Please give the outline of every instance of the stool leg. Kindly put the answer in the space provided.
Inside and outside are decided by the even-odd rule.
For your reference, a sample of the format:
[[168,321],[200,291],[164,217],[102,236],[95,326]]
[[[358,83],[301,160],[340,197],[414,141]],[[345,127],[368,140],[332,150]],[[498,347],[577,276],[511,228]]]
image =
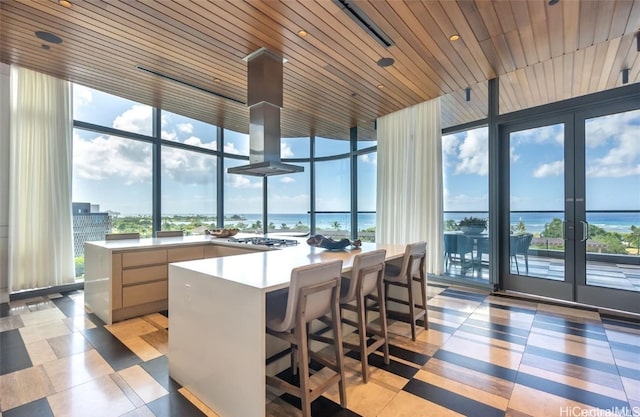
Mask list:
[[357,303],[357,314],[360,350],[362,372],[363,382],[366,383],[368,382],[368,358],[367,351],[366,316],[364,302],[364,298],[360,290],[358,290]]
[[413,280],[411,276],[408,276],[407,279],[408,284],[407,288],[408,290],[409,312],[411,326],[411,330],[412,340],[415,341],[416,339],[416,329],[415,308],[413,296]]
[[344,356],[342,334],[340,311],[338,296],[336,295],[332,304],[332,328],[335,341],[334,345],[336,356],[336,362],[340,376],[339,384],[340,400],[341,406],[346,409],[347,405],[346,389],[344,367]]
[[299,367],[300,390],[300,394],[302,413],[303,417],[311,417],[310,385],[309,366],[308,340],[307,337],[306,324],[298,323],[294,331],[296,335],[296,340],[298,347],[299,359],[298,363]]
[[421,275],[421,279],[420,279],[422,298],[422,305],[424,309],[424,326],[425,330],[428,330],[428,318],[427,299],[427,295],[426,291],[427,287],[426,282],[426,278],[422,272]]
[[386,303],[385,301],[384,286],[380,279],[377,286],[378,293],[378,297],[380,301],[379,310],[379,318],[380,320],[382,333],[385,341],[383,346],[384,356],[384,361],[385,365],[389,365],[389,354],[388,335],[387,331],[386,308]]

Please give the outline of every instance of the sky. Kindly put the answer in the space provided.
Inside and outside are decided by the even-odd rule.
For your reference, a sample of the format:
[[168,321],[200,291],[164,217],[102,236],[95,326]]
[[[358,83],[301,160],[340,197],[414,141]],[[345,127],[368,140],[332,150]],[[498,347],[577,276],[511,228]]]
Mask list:
[[[587,210],[640,210],[640,110],[588,119],[585,128],[586,206]],[[551,125],[512,133],[509,140],[510,156],[510,206],[512,211],[563,210],[565,170],[565,142],[563,125]],[[444,211],[488,211],[488,129],[484,127],[443,137],[443,158],[445,185]]]
[[[151,214],[152,146],[146,143],[74,129],[74,201],[99,204],[102,211],[110,210],[126,214]],[[637,210],[640,206],[640,110],[586,120],[586,191],[587,210]],[[564,138],[562,125],[551,125],[512,133],[509,141],[510,157],[511,211],[562,210],[564,199]],[[487,128],[483,127],[442,137],[444,176],[444,211],[488,211],[488,153]],[[216,157],[163,146],[162,157],[162,214],[216,213]],[[150,107],[74,84],[74,119],[151,136],[152,111]],[[350,180],[348,158],[317,163],[316,211],[349,211]],[[301,173],[269,177],[269,213],[306,213],[310,207],[309,164],[302,164],[306,169]],[[261,213],[263,178],[230,174],[225,172],[225,215]],[[216,150],[214,126],[162,111],[162,139]],[[358,157],[359,189],[359,211],[375,211],[376,152]],[[309,138],[283,138],[281,144],[282,158],[309,158]],[[225,130],[224,151],[231,154],[249,155],[249,135]],[[316,138],[317,156],[329,156],[349,152],[349,142]],[[248,163],[227,157],[224,168]],[[364,142],[359,147],[374,146],[375,142]]]
[[[123,214],[151,214],[152,146],[146,143],[74,128],[74,166],[73,201],[98,204],[101,211],[114,211]],[[161,160],[162,183],[161,203],[163,214],[216,213],[216,157],[163,146]],[[78,85],[74,85],[74,119],[145,135],[152,135],[152,108]],[[349,159],[316,163],[316,210],[350,211]],[[310,208],[309,163],[296,163],[305,167],[304,173],[268,177],[268,200],[270,213],[306,213]],[[226,215],[261,213],[263,178],[230,174],[225,170],[224,179],[225,193],[224,206]],[[175,114],[162,111],[162,139],[215,150],[216,127]],[[371,153],[358,157],[359,187],[359,210],[375,211],[375,199],[376,153]],[[281,156],[283,158],[309,158],[309,138],[283,138],[281,142]],[[249,155],[249,135],[224,130],[224,152],[239,155]],[[349,152],[349,142],[316,138],[316,156],[329,156]],[[247,160],[226,158],[225,168],[247,164]],[[363,142],[359,147],[374,146],[375,142]]]

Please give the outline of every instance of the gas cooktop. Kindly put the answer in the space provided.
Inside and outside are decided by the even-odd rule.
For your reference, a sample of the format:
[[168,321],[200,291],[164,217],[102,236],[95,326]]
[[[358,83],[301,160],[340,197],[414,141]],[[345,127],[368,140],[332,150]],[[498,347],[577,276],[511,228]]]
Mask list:
[[228,242],[243,243],[251,245],[255,245],[271,247],[283,247],[294,246],[300,243],[296,240],[290,239],[271,238],[263,237],[258,237],[238,238],[230,237]]

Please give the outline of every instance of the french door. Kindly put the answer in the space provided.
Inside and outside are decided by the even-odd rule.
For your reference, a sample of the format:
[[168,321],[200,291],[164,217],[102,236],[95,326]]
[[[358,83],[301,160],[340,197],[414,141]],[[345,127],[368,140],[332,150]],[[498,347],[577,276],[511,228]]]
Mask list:
[[640,226],[640,173],[637,168],[640,163],[640,109],[626,108],[623,103],[618,108],[569,113],[528,122],[505,124],[500,127],[501,173],[502,217],[500,221],[500,275],[504,289],[627,311],[640,312],[640,253],[636,253],[640,242],[634,241],[634,229]]

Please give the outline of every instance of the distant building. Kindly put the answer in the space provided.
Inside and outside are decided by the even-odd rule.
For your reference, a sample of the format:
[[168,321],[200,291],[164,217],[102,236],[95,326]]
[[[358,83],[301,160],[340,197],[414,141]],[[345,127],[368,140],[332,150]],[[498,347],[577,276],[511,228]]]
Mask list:
[[112,227],[112,218],[109,213],[103,212],[99,212],[99,205],[88,203],[80,203],[72,202],[73,218],[74,254],[76,257],[84,255],[84,243],[88,241],[104,240],[105,233],[111,233]]

